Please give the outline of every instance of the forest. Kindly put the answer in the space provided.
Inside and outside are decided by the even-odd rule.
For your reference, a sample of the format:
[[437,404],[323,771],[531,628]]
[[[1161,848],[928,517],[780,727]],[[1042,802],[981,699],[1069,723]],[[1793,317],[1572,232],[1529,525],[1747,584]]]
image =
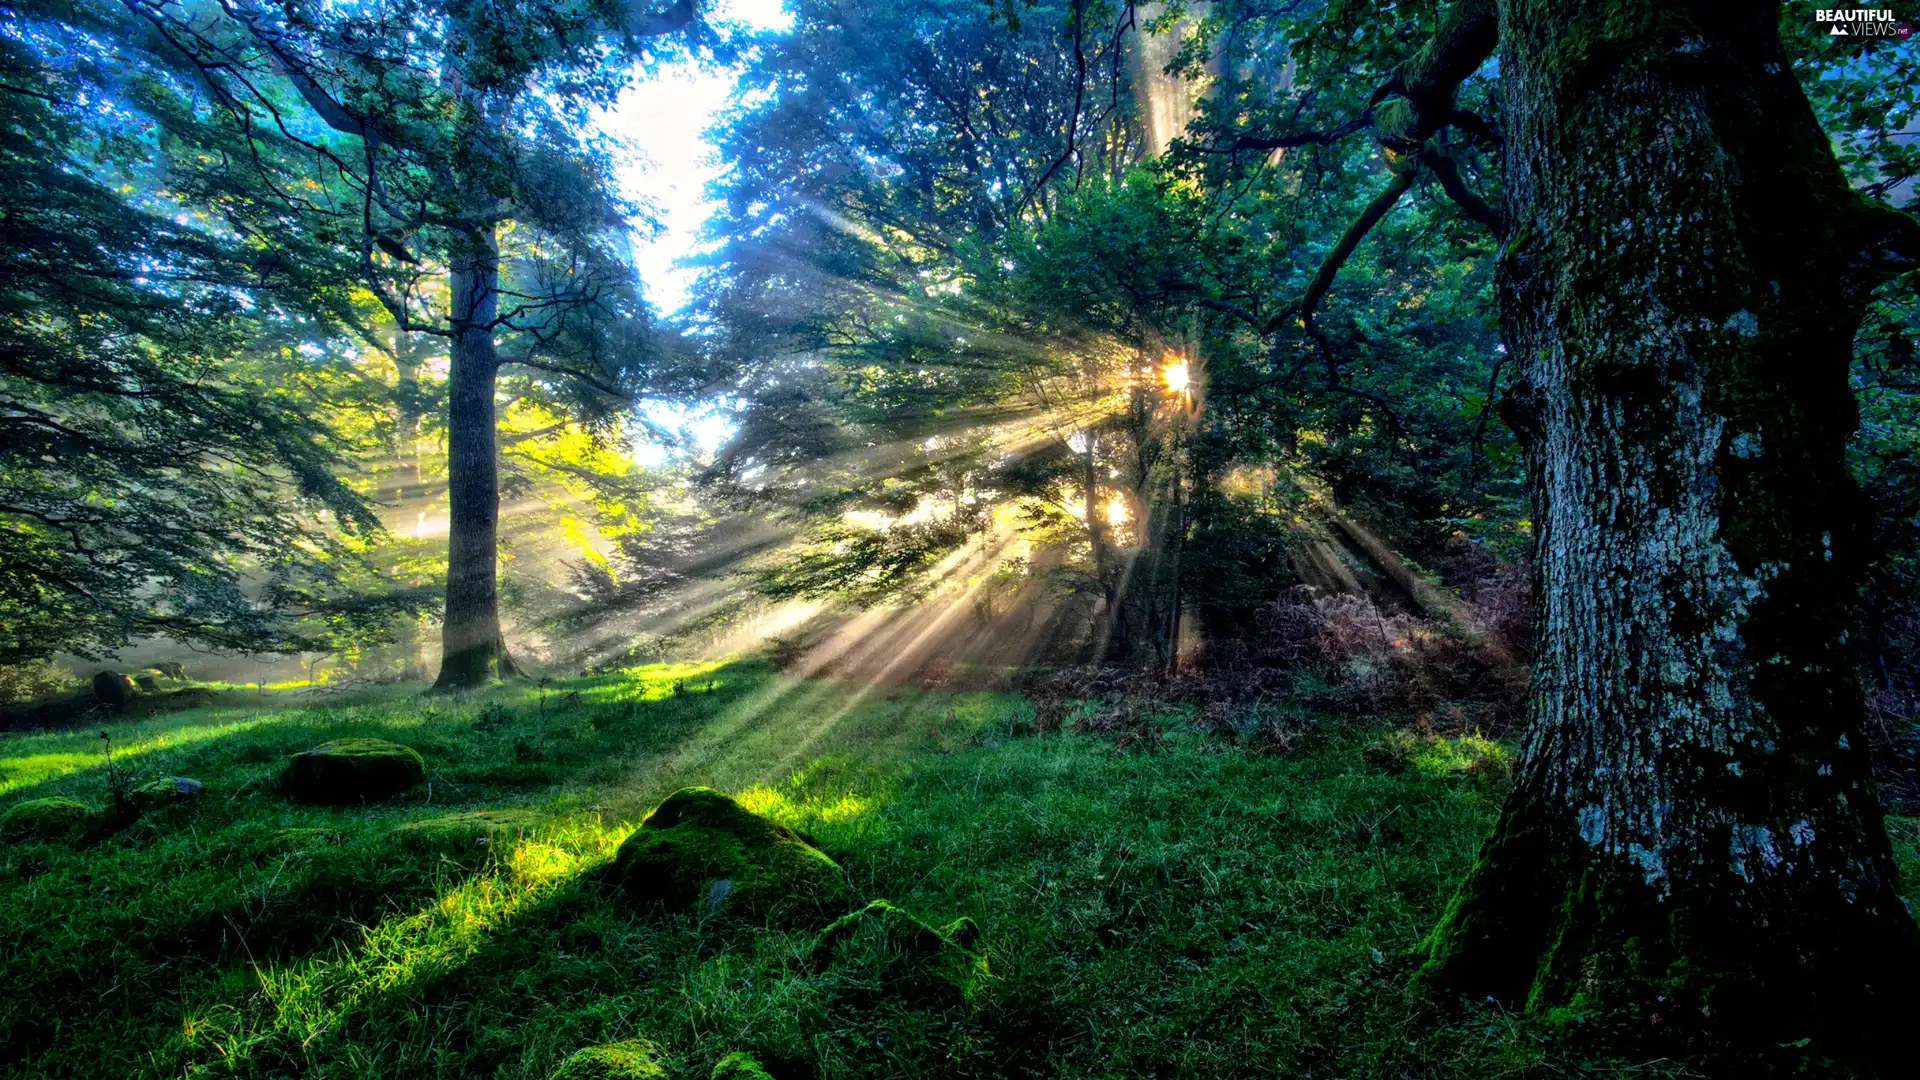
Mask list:
[[0,1076],[805,1080],[849,1078],[1886,1078],[1920,1071],[1920,393],[1920,10],[1671,0],[0,0]]

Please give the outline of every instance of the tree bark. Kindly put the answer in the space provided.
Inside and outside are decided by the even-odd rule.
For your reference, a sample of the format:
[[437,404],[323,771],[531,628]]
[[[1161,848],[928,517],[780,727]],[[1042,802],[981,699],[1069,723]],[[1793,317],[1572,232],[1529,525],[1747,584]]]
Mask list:
[[499,364],[493,336],[498,309],[499,252],[492,227],[470,232],[451,269],[453,331],[449,375],[448,482],[450,513],[442,664],[435,690],[458,690],[484,684],[491,676],[510,677],[517,673],[506,650],[498,616],[497,561],[498,490],[495,427],[495,386]]
[[1423,978],[1440,988],[1541,1006],[1589,1004],[1638,1008],[1644,1030],[1689,1051],[1757,1058],[1810,1038],[1830,1055],[1888,1066],[1909,1024],[1920,935],[1901,900],[1879,805],[1870,782],[1863,704],[1844,630],[1858,585],[1861,503],[1843,454],[1858,417],[1847,380],[1853,340],[1870,283],[1860,273],[1870,212],[1848,187],[1778,42],[1777,4],[1499,1],[1508,239],[1498,273],[1503,328],[1521,369],[1515,396],[1534,506],[1540,612],[1530,726],[1501,822],[1433,937]]

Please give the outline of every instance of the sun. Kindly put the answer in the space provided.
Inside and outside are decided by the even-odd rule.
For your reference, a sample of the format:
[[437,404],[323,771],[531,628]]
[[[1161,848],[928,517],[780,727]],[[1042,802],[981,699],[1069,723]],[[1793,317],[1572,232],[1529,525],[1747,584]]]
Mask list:
[[1170,355],[1163,367],[1161,373],[1162,381],[1170,392],[1178,394],[1187,393],[1189,386],[1189,366],[1187,361],[1175,355]]

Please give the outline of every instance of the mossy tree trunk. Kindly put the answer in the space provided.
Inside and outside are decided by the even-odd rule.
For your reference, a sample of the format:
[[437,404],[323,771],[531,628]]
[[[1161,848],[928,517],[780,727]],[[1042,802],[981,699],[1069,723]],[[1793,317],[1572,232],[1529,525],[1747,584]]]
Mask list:
[[1521,369],[1513,400],[1534,499],[1540,613],[1531,719],[1511,795],[1473,873],[1432,938],[1424,979],[1439,988],[1542,1006],[1585,1002],[1642,1007],[1646,1029],[1707,1045],[1771,1046],[1814,1037],[1835,1053],[1889,1061],[1885,1041],[1908,1027],[1920,938],[1902,899],[1869,772],[1863,706],[1844,632],[1856,591],[1862,509],[1843,451],[1858,418],[1847,380],[1853,339],[1867,293],[1910,224],[1852,194],[1779,45],[1776,4],[1498,1],[1507,233],[1499,280],[1503,328]]

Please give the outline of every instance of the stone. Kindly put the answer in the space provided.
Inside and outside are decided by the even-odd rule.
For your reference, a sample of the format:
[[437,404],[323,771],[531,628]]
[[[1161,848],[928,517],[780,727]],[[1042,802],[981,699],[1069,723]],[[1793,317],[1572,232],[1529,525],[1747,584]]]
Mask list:
[[149,813],[171,806],[183,805],[194,801],[204,792],[204,785],[201,781],[184,777],[165,777],[149,781],[134,788],[129,797],[136,808],[142,813]]
[[98,703],[111,707],[122,706],[133,700],[138,695],[138,690],[133,680],[124,674],[110,670],[100,672],[93,676],[91,685],[94,697]]
[[623,842],[610,869],[610,877],[634,903],[662,905],[670,911],[724,913],[751,917],[787,909],[844,910],[850,899],[843,872],[833,860],[790,829],[746,809],[730,797],[711,788],[697,787],[678,790],[643,820],[640,828]]
[[352,738],[333,741],[292,756],[281,778],[282,791],[299,802],[346,805],[389,798],[418,785],[424,778],[424,759],[411,747],[371,738]]
[[11,841],[71,842],[82,838],[93,823],[93,813],[85,803],[66,797],[46,797],[23,801],[7,809],[0,817],[0,839]]
[[657,1050],[651,1042],[643,1039],[632,1039],[618,1042],[587,1047],[572,1053],[551,1075],[549,1080],[667,1080],[669,1074],[659,1063]]
[[808,955],[808,965],[818,970],[832,964],[853,965],[868,969],[880,984],[908,999],[949,998],[970,999],[991,977],[986,959],[975,950],[979,935],[977,924],[965,916],[938,928],[889,901],[880,898],[840,918],[821,931]]
[[155,675],[143,672],[133,677],[135,685],[141,692],[149,694],[159,693],[160,689],[158,679]]

